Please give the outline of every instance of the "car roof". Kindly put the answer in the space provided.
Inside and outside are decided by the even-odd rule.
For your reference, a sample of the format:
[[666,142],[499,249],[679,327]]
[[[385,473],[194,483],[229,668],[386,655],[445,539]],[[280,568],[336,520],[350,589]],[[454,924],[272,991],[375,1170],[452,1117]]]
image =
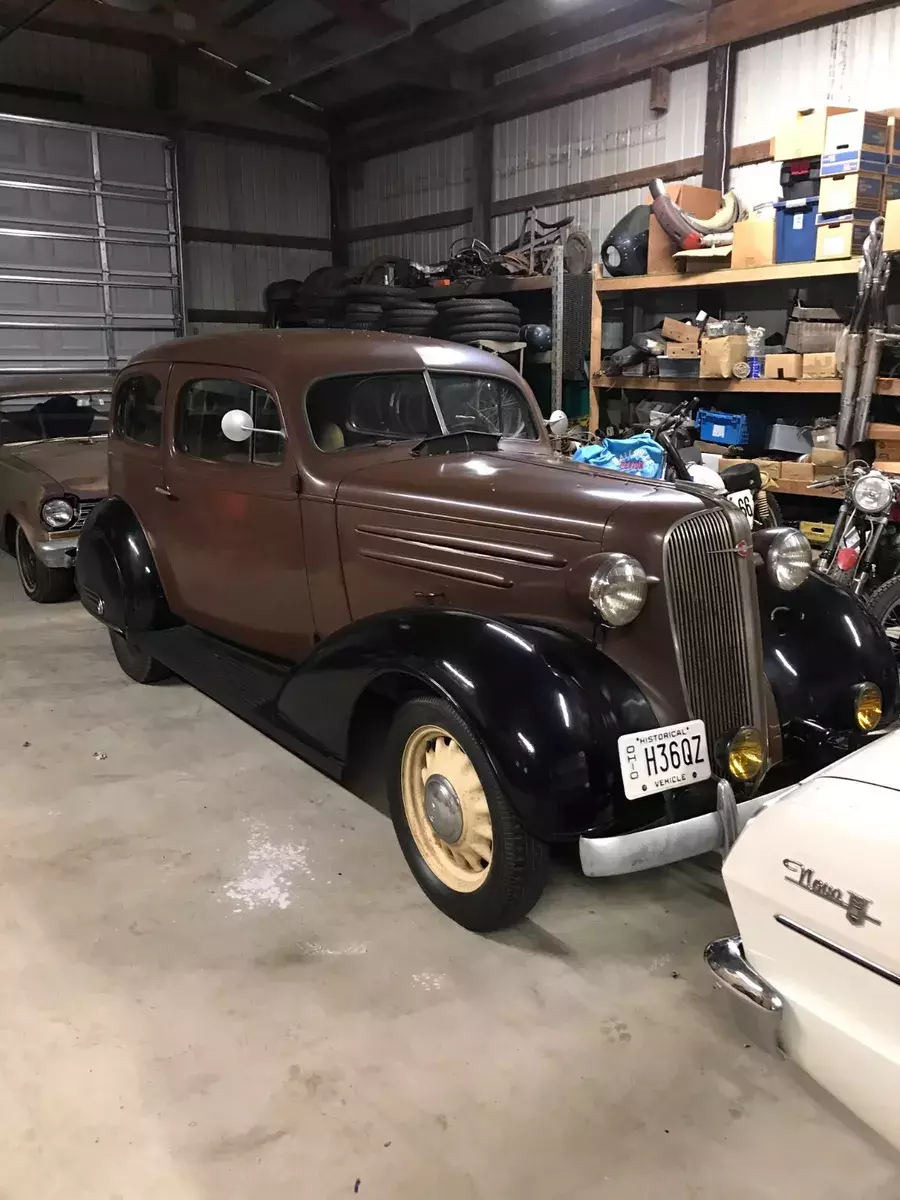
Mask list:
[[424,337],[375,332],[325,329],[260,329],[236,333],[178,339],[149,347],[134,357],[129,365],[163,361],[214,365],[254,371],[268,378],[278,387],[287,382],[295,389],[322,377],[356,373],[421,371],[428,368],[498,376],[521,385],[521,378],[515,370],[501,358],[471,346]]
[[117,372],[105,372],[83,373],[75,372],[70,373],[9,375],[0,375],[0,399],[9,397],[83,393],[90,392],[111,392]]

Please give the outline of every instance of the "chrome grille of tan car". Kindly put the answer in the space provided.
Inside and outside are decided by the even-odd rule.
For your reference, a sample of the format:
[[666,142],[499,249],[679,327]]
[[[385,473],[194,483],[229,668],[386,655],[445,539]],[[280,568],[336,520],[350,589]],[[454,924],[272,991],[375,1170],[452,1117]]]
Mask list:
[[74,523],[71,527],[71,531],[80,531],[84,526],[91,512],[100,502],[99,498],[98,500],[80,500],[77,516]]
[[[750,532],[743,517],[717,508],[683,518],[668,531],[664,548],[664,570],[666,590],[680,672],[690,715],[705,720],[711,750],[719,741],[744,726],[754,726],[766,735],[763,695],[763,671],[756,588]],[[736,548],[743,542],[744,554]]]

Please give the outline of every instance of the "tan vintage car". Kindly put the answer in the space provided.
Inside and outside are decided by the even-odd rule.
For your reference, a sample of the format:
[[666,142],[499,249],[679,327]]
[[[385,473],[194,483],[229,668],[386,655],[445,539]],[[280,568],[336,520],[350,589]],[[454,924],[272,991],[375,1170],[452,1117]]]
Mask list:
[[0,538],[3,548],[15,557],[25,595],[39,604],[67,600],[74,591],[74,561],[79,535],[92,508],[107,495],[107,433],[114,374],[80,374],[17,376],[0,379]]

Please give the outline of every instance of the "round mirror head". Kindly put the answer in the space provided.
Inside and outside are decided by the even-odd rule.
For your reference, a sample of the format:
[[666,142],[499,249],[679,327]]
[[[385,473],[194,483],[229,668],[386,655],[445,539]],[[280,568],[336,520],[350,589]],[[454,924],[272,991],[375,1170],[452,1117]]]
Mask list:
[[234,442],[245,442],[251,437],[253,430],[253,423],[250,414],[241,410],[231,410],[222,416],[221,425],[222,433],[228,439]]

